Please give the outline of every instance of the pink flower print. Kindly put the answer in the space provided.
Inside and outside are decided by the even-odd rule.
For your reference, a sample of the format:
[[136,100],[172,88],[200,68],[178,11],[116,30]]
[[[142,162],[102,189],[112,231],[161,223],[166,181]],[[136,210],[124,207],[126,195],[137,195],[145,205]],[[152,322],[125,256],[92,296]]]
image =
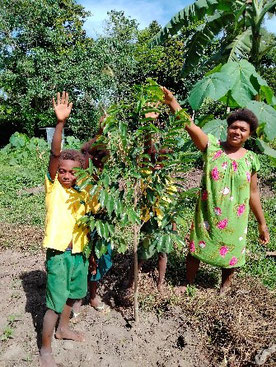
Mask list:
[[237,210],[237,214],[239,217],[244,213],[245,209],[245,204],[241,204],[241,206],[240,204]]
[[228,162],[223,162],[222,164],[222,168],[225,170],[227,168],[228,164]]
[[219,251],[221,256],[224,257],[225,257],[225,256],[228,252],[228,247],[224,246],[222,246]]
[[220,216],[222,212],[221,209],[222,208],[216,207],[214,209],[215,214],[219,216],[219,214]]
[[217,225],[218,228],[221,229],[225,229],[227,227],[228,223],[228,219],[224,219],[220,221]]
[[238,168],[238,163],[236,161],[232,161],[232,165],[234,172],[236,172]]
[[213,159],[214,160],[220,157],[223,152],[221,151],[223,150],[220,150],[218,151],[214,154]]
[[211,172],[211,175],[214,181],[215,179],[215,181],[219,180],[219,172],[217,168],[218,167],[214,167]]
[[220,192],[224,195],[228,195],[230,193],[230,189],[227,187],[226,187]]
[[205,189],[202,193],[202,201],[206,201],[208,198],[208,193]]
[[237,258],[233,256],[229,262],[229,265],[232,266],[236,265],[238,261],[238,259]]
[[204,228],[208,231],[210,229],[210,225],[209,225],[208,221],[204,221],[203,224]]
[[247,181],[250,182],[251,180],[251,176],[250,172],[246,172]]
[[195,245],[194,241],[191,241],[189,245],[189,248],[191,253],[195,252]]
[[199,247],[202,248],[204,248],[206,245],[205,241],[200,241],[199,243]]

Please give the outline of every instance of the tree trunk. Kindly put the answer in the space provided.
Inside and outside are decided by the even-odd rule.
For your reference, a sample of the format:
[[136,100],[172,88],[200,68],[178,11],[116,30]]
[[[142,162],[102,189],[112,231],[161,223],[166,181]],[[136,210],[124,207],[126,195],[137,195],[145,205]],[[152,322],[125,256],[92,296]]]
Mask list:
[[[133,242],[134,262],[134,313],[134,317],[136,324],[139,320],[139,315],[138,294],[138,249],[140,233],[140,225],[136,224],[134,226],[134,238]],[[134,187],[134,210],[136,210],[138,201],[139,191],[139,190],[141,186],[140,180],[137,180]]]
[[139,226],[137,225],[135,225],[134,230],[134,316],[135,322],[138,322],[139,320],[139,316],[138,307],[139,309],[138,302],[138,253],[139,233]]

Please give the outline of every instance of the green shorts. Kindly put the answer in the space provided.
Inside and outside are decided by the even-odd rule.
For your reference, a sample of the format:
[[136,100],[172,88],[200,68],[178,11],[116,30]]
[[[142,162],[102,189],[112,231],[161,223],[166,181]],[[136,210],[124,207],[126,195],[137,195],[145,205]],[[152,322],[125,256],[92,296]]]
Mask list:
[[46,288],[46,304],[47,308],[51,309],[58,313],[62,312],[68,298],[73,299],[80,299],[86,296],[87,290],[88,261],[81,253],[72,254],[72,252],[67,250],[64,252],[57,251],[52,249],[48,249],[46,256],[47,283]]

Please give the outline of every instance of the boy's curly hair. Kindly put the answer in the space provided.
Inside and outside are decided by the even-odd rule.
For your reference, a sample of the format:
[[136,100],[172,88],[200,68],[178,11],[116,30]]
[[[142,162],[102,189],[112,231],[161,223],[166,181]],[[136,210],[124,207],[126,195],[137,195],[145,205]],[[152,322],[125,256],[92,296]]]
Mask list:
[[67,150],[63,150],[60,154],[59,160],[70,160],[79,162],[81,166],[82,169],[84,166],[85,161],[82,153],[76,150],[70,149],[65,149]]
[[228,127],[233,123],[239,120],[247,122],[250,126],[250,130],[251,134],[255,132],[258,126],[258,119],[254,113],[250,110],[245,108],[241,108],[233,112],[227,117],[227,121]]

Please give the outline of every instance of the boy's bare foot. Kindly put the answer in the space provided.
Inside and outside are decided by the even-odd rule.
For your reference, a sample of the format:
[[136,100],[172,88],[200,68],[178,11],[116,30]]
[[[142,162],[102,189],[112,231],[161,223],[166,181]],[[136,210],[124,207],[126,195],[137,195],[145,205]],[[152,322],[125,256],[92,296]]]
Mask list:
[[46,351],[42,349],[40,350],[39,359],[40,367],[57,367],[57,366],[52,355],[51,351],[48,350]]
[[84,342],[85,340],[84,334],[83,333],[74,331],[68,328],[64,329],[60,329],[58,328],[55,334],[56,339],[58,339],[71,340],[79,342]]

